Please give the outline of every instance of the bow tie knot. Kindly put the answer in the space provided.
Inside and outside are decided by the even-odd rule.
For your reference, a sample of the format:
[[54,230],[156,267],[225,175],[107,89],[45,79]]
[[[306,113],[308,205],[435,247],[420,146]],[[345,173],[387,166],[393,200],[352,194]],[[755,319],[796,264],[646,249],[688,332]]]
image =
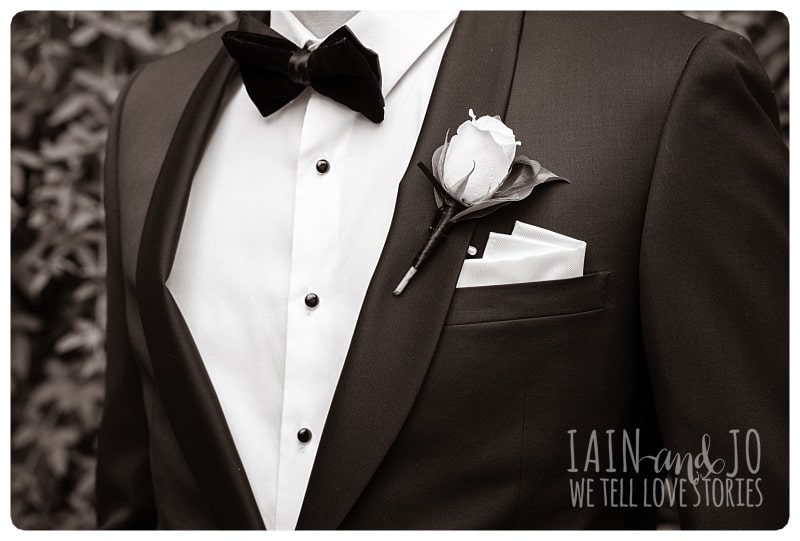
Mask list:
[[221,38],[230,55],[238,62],[242,79],[249,95],[263,116],[272,114],[294,99],[307,87],[362,114],[375,123],[380,123],[384,117],[384,104],[378,55],[364,46],[346,26],[341,27],[318,45],[299,47],[253,17],[246,15],[240,20],[239,30],[226,32]]
[[288,76],[291,82],[304,86],[308,86],[312,83],[309,74],[308,62],[312,52],[305,46],[294,51],[289,59],[288,68]]

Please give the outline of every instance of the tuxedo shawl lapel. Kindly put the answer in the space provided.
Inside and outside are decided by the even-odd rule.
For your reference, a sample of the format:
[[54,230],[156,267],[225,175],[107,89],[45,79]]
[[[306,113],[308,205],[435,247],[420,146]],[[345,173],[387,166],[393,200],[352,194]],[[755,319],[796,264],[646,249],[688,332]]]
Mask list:
[[392,292],[426,239],[436,211],[432,187],[416,164],[421,161],[429,165],[434,150],[443,143],[447,129],[453,130],[466,119],[470,107],[479,115],[505,115],[513,76],[522,20],[521,13],[502,12],[498,13],[462,13],[458,18],[444,55],[418,141],[408,168],[400,184],[395,210],[387,240],[367,292],[323,432],[298,522],[297,529],[332,529],[340,525],[380,464],[406,419],[424,379],[434,352],[474,227],[474,221],[462,222],[452,229],[449,236],[427,262],[401,296],[395,297]]
[[188,328],[175,301],[165,285],[174,259],[193,177],[230,77],[237,72],[234,63],[220,43],[216,55],[199,80],[183,81],[181,85],[196,85],[188,98],[161,167],[144,224],[139,252],[136,280],[143,327],[156,381],[173,430],[197,483],[208,499],[210,508],[222,528],[241,529],[265,528],[210,379]]

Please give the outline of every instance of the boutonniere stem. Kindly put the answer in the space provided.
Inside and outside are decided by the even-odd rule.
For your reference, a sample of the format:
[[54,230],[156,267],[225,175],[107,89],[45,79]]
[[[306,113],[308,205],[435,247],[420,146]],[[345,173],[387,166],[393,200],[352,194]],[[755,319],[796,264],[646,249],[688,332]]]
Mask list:
[[[454,223],[452,220],[457,211],[456,205],[447,204],[439,209],[435,223],[431,228],[431,232],[427,241],[417,254],[413,261],[411,266],[393,292],[395,296],[400,295],[423,263],[439,244],[446,236],[447,232]],[[419,166],[424,167],[420,161]]]

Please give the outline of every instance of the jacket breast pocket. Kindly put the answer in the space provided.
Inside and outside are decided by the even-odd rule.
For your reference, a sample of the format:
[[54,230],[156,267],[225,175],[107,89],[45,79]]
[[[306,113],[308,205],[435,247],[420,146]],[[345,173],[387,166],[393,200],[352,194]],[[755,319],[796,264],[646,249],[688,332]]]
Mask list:
[[[576,426],[609,403],[608,385],[615,389],[619,374],[616,358],[610,345],[608,291],[611,272],[598,272],[571,279],[456,289],[432,362],[406,427],[406,436],[416,449],[424,449],[424,456],[447,456],[451,464],[464,465],[464,471],[455,470],[462,479],[476,478],[474,464],[480,464],[488,487],[493,483],[519,490],[521,460],[532,451],[525,448],[525,424],[536,429],[536,437],[545,442],[538,461],[547,472],[563,469],[563,441],[568,429]],[[453,460],[464,453],[475,453],[467,459]]]
[[477,287],[459,288],[455,290],[446,320],[444,325],[467,325],[471,324],[568,315],[605,309],[607,301],[610,272],[604,271],[567,279]]
[[[418,407],[443,426],[458,426],[465,436],[483,434],[486,442],[498,442],[507,433],[522,434],[522,406],[529,397],[535,397],[539,414],[558,416],[568,424],[609,399],[605,386],[619,377],[620,372],[609,331],[610,317],[608,288],[611,272],[598,272],[575,278],[518,284],[456,289],[435,353],[418,400]],[[560,437],[565,433],[560,425],[542,432],[548,437]]]

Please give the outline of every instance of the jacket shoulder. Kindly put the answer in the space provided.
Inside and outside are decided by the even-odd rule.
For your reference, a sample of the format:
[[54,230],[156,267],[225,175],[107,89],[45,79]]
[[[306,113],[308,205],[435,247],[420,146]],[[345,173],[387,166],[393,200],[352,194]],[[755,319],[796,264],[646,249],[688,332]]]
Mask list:
[[[221,34],[230,28],[226,27],[180,50],[157,59],[141,67],[132,77],[123,106],[124,111],[139,118],[151,111],[161,113],[180,108],[181,103],[187,99],[187,94],[192,91],[197,81],[222,47]],[[125,126],[124,115],[122,121]]]
[[696,45],[708,34],[719,29],[715,26],[692,19],[679,13],[662,12],[526,12],[520,51],[520,55],[535,55],[537,51],[529,47],[549,43],[561,55],[585,59],[605,69],[635,70],[640,66],[665,72],[682,67]]

